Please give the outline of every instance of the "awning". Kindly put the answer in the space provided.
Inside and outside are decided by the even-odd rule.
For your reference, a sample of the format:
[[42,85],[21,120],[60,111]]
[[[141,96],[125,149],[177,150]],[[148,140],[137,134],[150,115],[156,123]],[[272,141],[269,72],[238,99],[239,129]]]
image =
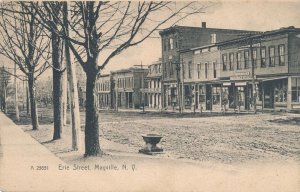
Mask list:
[[280,76],[282,77],[277,77],[263,78],[257,78],[258,81],[264,81],[262,82],[269,81],[282,79],[285,79],[289,77],[287,76]]

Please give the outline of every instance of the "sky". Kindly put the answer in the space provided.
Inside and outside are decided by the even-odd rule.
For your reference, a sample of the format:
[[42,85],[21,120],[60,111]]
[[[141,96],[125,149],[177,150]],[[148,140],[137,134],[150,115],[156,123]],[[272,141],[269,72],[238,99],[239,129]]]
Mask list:
[[[247,30],[267,31],[281,28],[282,27],[294,26],[300,28],[300,1],[294,0],[279,0],[271,1],[267,0],[259,1],[260,0],[226,1],[223,0],[217,1],[215,5],[209,8],[203,13],[188,18],[178,23],[178,25],[187,26],[201,26],[201,22],[206,22],[208,28],[240,29]],[[132,47],[126,50],[111,60],[102,73],[103,74],[108,73],[112,70],[116,70],[130,67],[134,65],[140,65],[138,64],[149,65],[158,60],[161,56],[161,40],[157,38],[155,39],[148,39],[138,46]],[[47,78],[51,73],[50,69],[44,76],[43,78]],[[1,56],[2,64],[3,60]]]
[[[290,26],[300,27],[300,1],[265,1],[223,1],[219,2],[214,6],[205,11],[207,12],[199,15],[193,16],[181,22],[177,25],[190,26],[201,26],[201,22],[206,22],[208,28],[242,29],[247,30],[267,31]],[[136,47],[131,48],[114,58],[106,68],[105,72],[122,68],[124,68],[143,63],[143,65],[148,65],[157,60],[161,57],[161,39],[150,39]]]

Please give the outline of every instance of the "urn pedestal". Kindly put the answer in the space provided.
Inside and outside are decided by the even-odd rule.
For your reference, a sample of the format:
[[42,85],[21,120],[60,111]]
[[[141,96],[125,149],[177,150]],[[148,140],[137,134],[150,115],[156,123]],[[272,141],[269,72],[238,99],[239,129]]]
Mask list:
[[145,142],[145,147],[139,150],[139,153],[147,154],[150,155],[159,154],[163,153],[163,149],[159,147],[157,147],[157,145],[160,141],[162,138],[162,136],[155,134],[148,134],[146,135],[142,135],[143,139]]

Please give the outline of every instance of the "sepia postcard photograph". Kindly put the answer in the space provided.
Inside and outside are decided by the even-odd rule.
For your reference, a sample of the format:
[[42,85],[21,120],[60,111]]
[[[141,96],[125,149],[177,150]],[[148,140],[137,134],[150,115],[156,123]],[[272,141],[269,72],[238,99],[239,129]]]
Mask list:
[[227,0],[167,1],[19,1],[0,0],[0,192],[178,192],[300,192],[300,2],[296,0]]

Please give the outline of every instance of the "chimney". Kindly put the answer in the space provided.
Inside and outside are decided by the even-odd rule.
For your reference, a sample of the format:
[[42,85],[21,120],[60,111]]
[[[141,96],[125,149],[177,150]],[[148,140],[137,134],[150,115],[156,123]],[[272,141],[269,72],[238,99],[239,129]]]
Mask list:
[[206,22],[202,22],[202,28],[206,28]]

